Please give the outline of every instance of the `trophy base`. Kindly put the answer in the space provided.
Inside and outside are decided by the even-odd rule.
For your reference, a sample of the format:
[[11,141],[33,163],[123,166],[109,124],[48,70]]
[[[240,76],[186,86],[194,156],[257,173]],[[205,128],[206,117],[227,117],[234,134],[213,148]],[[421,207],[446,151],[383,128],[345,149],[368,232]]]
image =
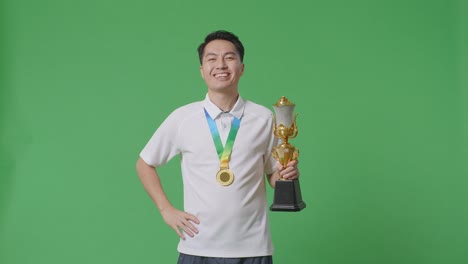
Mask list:
[[271,211],[284,211],[293,212],[300,211],[306,207],[306,204],[302,201],[302,197],[299,182],[298,180],[277,180],[275,184],[274,197],[274,201],[270,208]]

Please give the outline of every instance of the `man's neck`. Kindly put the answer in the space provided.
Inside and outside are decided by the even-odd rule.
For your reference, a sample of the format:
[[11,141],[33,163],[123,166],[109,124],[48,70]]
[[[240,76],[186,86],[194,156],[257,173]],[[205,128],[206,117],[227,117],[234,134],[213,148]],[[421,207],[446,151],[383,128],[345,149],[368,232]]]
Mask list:
[[233,108],[237,101],[239,95],[237,91],[229,93],[224,92],[222,93],[218,92],[208,91],[208,96],[211,101],[212,102],[220,109],[225,112],[228,112]]

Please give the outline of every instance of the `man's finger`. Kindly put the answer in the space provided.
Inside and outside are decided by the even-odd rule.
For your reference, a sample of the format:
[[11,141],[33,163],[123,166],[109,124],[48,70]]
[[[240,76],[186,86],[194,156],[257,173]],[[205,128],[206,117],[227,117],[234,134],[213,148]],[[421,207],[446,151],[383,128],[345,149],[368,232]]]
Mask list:
[[188,226],[185,225],[181,227],[185,233],[189,235],[191,237],[195,236],[194,235],[193,233]]
[[189,214],[187,212],[186,216],[186,219],[190,220],[197,224],[200,224],[200,222],[197,217],[193,216],[195,215]]
[[197,234],[198,234],[198,229],[193,225],[189,222],[187,222],[186,226],[192,231]]
[[181,239],[185,240],[185,236],[183,234],[180,230],[178,226],[174,227],[176,228],[173,228]]

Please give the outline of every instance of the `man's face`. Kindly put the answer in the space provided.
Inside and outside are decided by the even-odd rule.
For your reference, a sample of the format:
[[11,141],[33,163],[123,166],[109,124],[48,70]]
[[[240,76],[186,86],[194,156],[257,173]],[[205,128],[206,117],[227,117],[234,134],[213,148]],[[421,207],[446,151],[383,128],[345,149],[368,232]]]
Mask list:
[[222,40],[215,40],[210,42],[205,46],[204,53],[202,60],[202,64],[200,68],[201,74],[207,85],[209,90],[236,89],[240,78],[244,71],[244,65],[241,61],[240,57],[234,45],[230,41]]

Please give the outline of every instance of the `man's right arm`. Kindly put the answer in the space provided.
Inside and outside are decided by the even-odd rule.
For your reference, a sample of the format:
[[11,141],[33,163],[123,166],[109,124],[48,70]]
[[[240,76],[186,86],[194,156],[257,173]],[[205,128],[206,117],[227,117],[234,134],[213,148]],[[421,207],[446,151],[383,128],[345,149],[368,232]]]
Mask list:
[[174,229],[181,239],[185,239],[182,231],[192,237],[199,232],[193,224],[194,223],[199,224],[199,220],[194,215],[178,210],[172,206],[164,191],[159,177],[155,168],[149,165],[141,158],[139,158],[136,165],[137,173],[147,193],[148,193],[152,200],[158,208],[164,220],[170,227]]

